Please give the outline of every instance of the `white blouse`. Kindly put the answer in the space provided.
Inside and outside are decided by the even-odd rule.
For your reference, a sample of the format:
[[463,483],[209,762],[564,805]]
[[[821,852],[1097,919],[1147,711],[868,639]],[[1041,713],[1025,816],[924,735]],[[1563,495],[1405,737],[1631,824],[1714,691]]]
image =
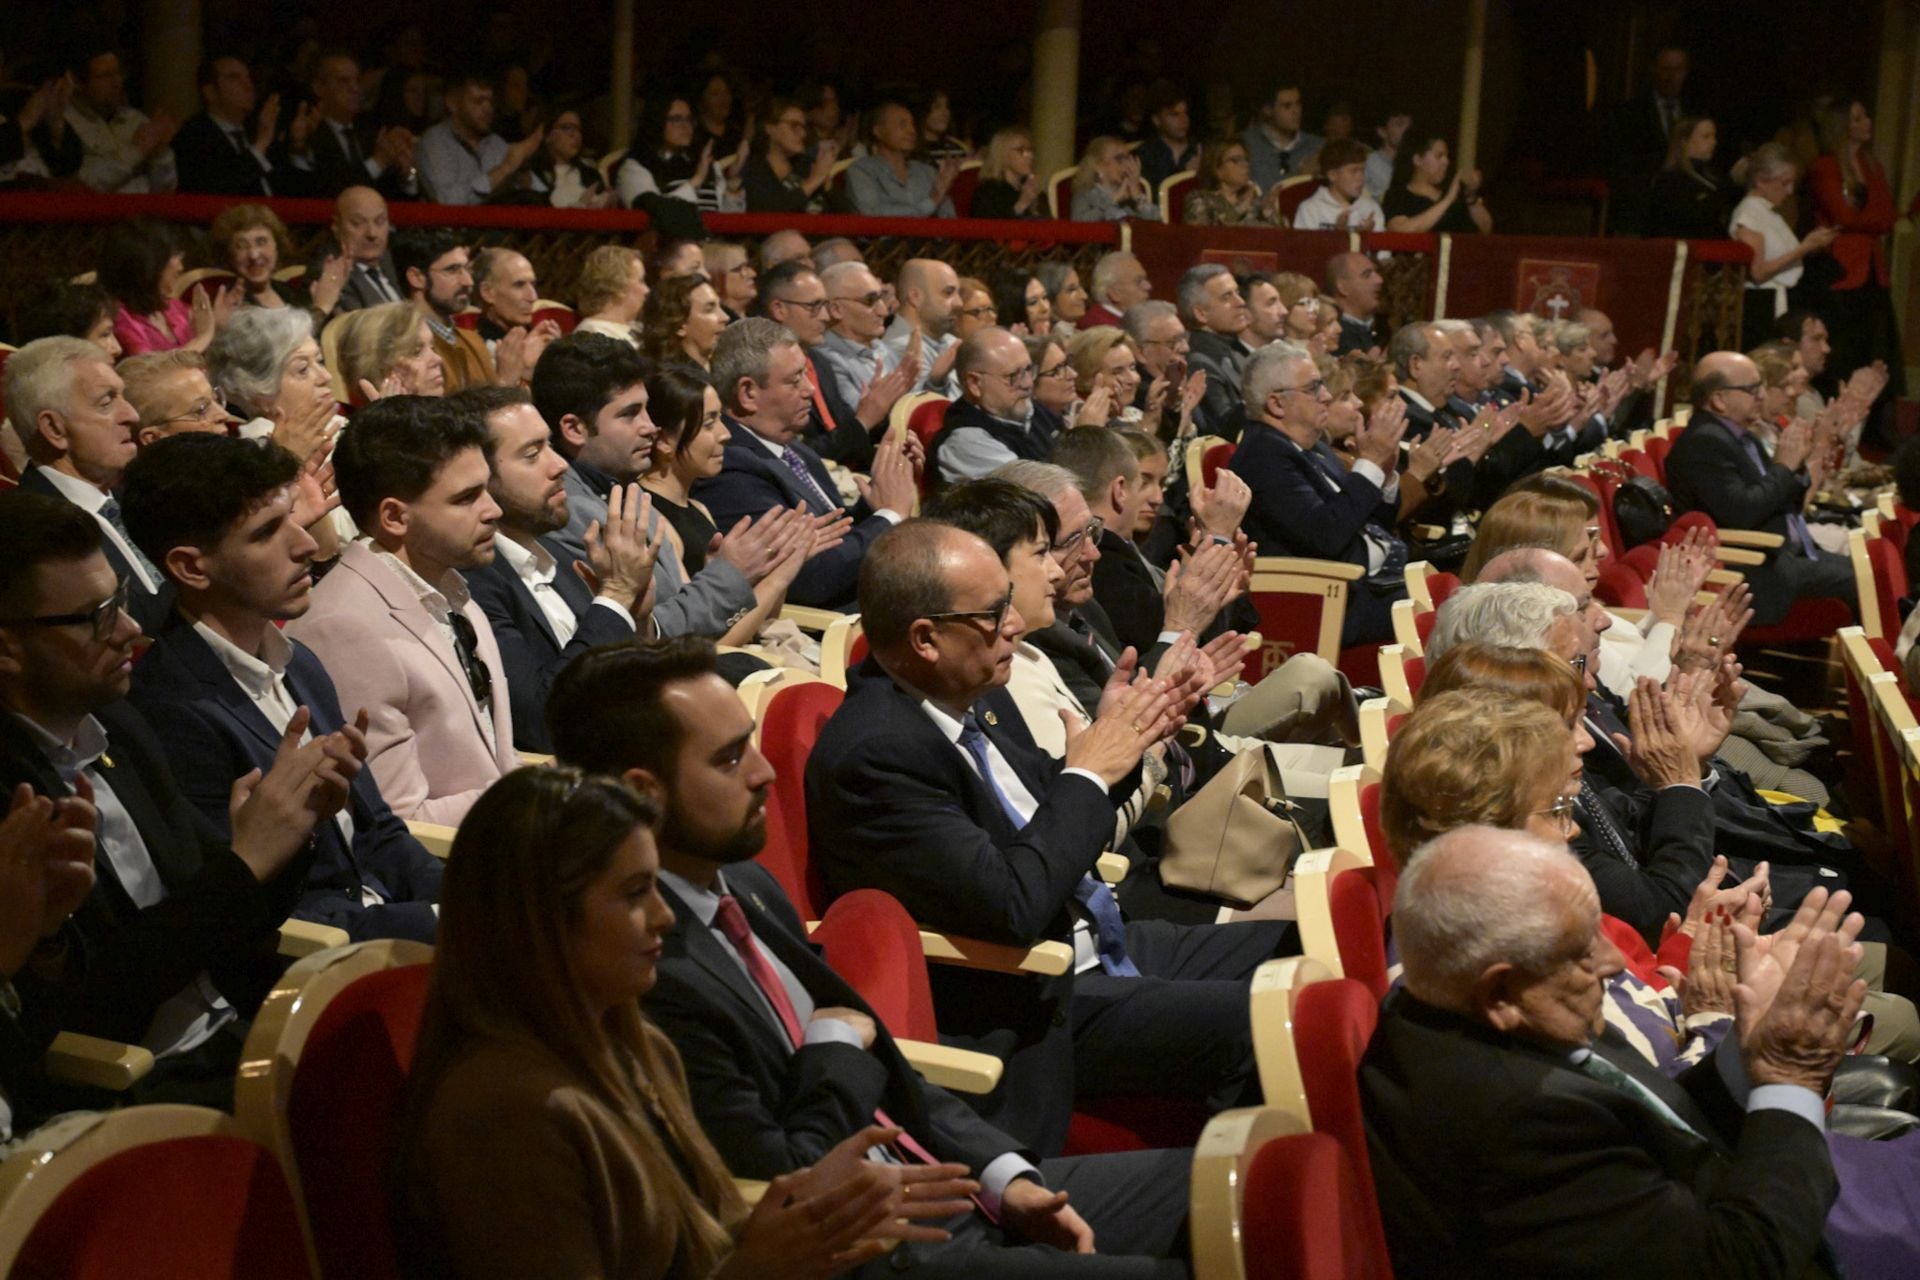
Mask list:
[[[1798,238],[1785,220],[1762,196],[1749,194],[1737,206],[1731,218],[1729,235],[1743,228],[1759,232],[1763,245],[1755,260],[1772,259],[1789,252],[1798,245]],[[1796,262],[1764,282],[1747,281],[1747,288],[1785,291],[1800,282],[1804,269],[1803,262]]]

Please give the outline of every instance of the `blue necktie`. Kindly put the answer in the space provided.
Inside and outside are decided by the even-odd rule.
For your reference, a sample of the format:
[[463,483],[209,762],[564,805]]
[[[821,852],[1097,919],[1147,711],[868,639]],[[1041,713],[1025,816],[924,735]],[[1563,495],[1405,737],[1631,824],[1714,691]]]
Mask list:
[[[1786,522],[1789,533],[1805,555],[1812,559],[1816,554],[1817,549],[1812,540],[1804,518],[1795,510],[1786,515]],[[1739,435],[1749,454],[1764,476],[1770,464],[1757,441],[1750,432],[1740,431]]]
[[[1126,953],[1125,926],[1117,901],[1109,888],[1093,875],[1085,874],[1074,888],[1074,897],[1090,917],[1096,936],[1096,949],[1103,970],[1111,976],[1136,977],[1141,975]],[[986,740],[975,713],[969,711],[963,719],[959,742],[974,760],[982,778],[1017,831],[1028,823],[1002,790],[992,771]]]
[[830,514],[839,505],[830,501],[817,482],[797,449],[790,445],[783,448],[781,456],[784,463],[793,473],[814,505],[816,514]]
[[156,588],[167,580],[133,540],[126,526],[119,506],[116,499],[109,497],[99,509],[99,515],[109,523],[120,535],[141,571],[149,577],[145,580]]

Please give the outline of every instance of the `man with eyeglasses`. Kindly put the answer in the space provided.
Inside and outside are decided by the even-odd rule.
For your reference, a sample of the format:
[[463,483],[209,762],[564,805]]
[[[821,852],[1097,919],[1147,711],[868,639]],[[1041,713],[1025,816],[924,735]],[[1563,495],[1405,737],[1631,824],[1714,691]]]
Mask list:
[[1179,384],[1185,377],[1191,343],[1187,328],[1173,303],[1155,300],[1143,300],[1127,308],[1119,323],[1137,347],[1143,372],[1133,406],[1145,410],[1147,391],[1153,380],[1164,379],[1170,384]]
[[1250,311],[1230,270],[1220,263],[1204,263],[1187,271],[1180,280],[1177,294],[1180,317],[1188,327],[1192,367],[1206,373],[1206,392],[1193,414],[1195,427],[1204,433],[1237,440],[1244,420],[1239,391],[1242,369],[1250,351],[1241,338],[1251,322]]
[[[1044,460],[1050,441],[1031,422],[1036,368],[1024,342],[1004,328],[992,327],[978,331],[957,346],[954,370],[961,396],[948,407],[928,454],[943,485],[986,476],[1004,464],[1020,459]],[[1058,365],[1071,376],[1071,365]]]
[[[302,744],[315,737],[364,735],[366,722],[343,711],[334,683],[314,653],[287,637],[277,625],[309,611],[317,544],[302,525],[296,457],[277,446],[222,436],[194,435],[166,440],[143,452],[128,469],[128,522],[136,537],[176,583],[178,606],[136,668],[130,697],[150,723],[164,727],[181,791],[223,833],[230,825],[228,798],[235,778],[272,766],[277,745],[302,707],[309,717]],[[434,941],[442,862],[425,850],[387,806],[371,771],[354,780],[348,804],[314,830],[315,859],[294,913],[300,918],[344,929],[356,940],[386,936]]]
[[794,260],[772,268],[762,275],[758,313],[793,331],[804,352],[812,413],[804,434],[806,442],[822,455],[855,471],[863,471],[872,464],[875,432],[886,426],[893,405],[908,388],[908,378],[900,368],[870,381],[856,402],[843,399],[836,370],[821,345],[827,334],[829,305],[826,288],[810,264]]
[[209,383],[206,356],[192,350],[178,349],[149,353],[123,360],[116,368],[125,383],[124,395],[140,414],[134,437],[142,451],[160,439],[183,433],[227,434],[238,419],[225,408],[224,394]]
[[1043,941],[1070,941],[1075,956],[1068,972],[1053,979],[939,967],[934,990],[943,1039],[995,1054],[1008,1064],[999,1088],[973,1103],[990,1120],[1045,1155],[1058,1153],[1073,1101],[1106,1096],[1181,1096],[1219,1109],[1258,1095],[1248,1020],[1248,977],[1293,937],[1290,924],[1185,925],[1128,919],[1093,868],[1114,830],[1115,812],[1138,785],[1142,754],[1175,732],[1199,687],[1188,670],[1163,681],[1135,675],[1130,663],[1108,680],[1091,725],[1067,734],[1063,760],[1038,748],[1006,686],[1025,621],[1014,604],[1009,572],[989,543],[951,526],[919,519],[878,540],[862,566],[859,603],[871,654],[810,753],[805,772],[810,845],[833,893],[876,887],[893,894],[924,927],[1027,948]]
[[361,533],[314,590],[311,609],[288,625],[286,635],[313,650],[333,678],[343,705],[368,709],[370,766],[390,807],[405,820],[457,825],[485,789],[518,765],[506,672],[489,622],[458,571],[491,563],[500,509],[489,488],[488,431],[480,416],[442,398],[391,396],[364,406],[338,438],[333,456],[341,502]]
[[954,334],[961,291],[958,275],[951,266],[937,259],[915,258],[903,265],[895,282],[899,309],[881,339],[895,355],[896,366],[905,364],[909,344],[918,334],[920,378],[912,388],[913,392],[933,392],[952,398],[957,394],[957,378],[953,371],[959,340]]
[[1829,434],[1800,419],[1783,428],[1770,458],[1751,432],[1761,416],[1761,377],[1753,361],[1736,352],[1714,352],[1695,366],[1692,387],[1693,420],[1676,438],[1667,462],[1666,481],[1680,510],[1707,512],[1720,527],[1768,532],[1782,539],[1765,564],[1748,569],[1747,580],[1754,593],[1755,622],[1763,626],[1780,622],[1796,599],[1835,597],[1857,614],[1857,594],[1849,558],[1822,550],[1813,540],[1803,513],[1809,493],[1818,492],[1825,481]]
[[300,897],[313,856],[313,833],[346,803],[367,748],[352,729],[302,742],[307,713],[298,711],[273,741],[265,771],[229,780],[223,802],[230,817],[230,836],[211,825],[180,788],[168,759],[177,749],[126,700],[140,627],[127,612],[128,589],[107,558],[98,525],[73,505],[38,493],[15,492],[0,500],[0,696],[0,784],[10,796],[22,784],[51,799],[91,802],[96,881],[67,929],[47,938],[12,980],[25,1024],[137,1043],[155,1054],[155,1068],[125,1099],[231,1107],[234,1076],[249,1019],[283,968],[276,933]]
[[838,263],[821,271],[820,278],[826,295],[826,330],[817,346],[816,355],[832,373],[837,394],[843,402],[858,405],[871,386],[910,359],[914,361],[914,378],[918,372],[918,352],[896,351],[882,341],[889,313],[884,286],[864,263]]
[[57,336],[39,339],[21,347],[7,362],[5,385],[8,417],[23,441],[30,463],[20,482],[20,489],[66,500],[87,513],[101,529],[104,551],[116,577],[128,586],[131,613],[144,626],[156,626],[172,609],[172,588],[135,545],[125,528],[115,491],[137,448],[134,433],[141,415],[125,396],[123,381],[99,346],[79,338]]

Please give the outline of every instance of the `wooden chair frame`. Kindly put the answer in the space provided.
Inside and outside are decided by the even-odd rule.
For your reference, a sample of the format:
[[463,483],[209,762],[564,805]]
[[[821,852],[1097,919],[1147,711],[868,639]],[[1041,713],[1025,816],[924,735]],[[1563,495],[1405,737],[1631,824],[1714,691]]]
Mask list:
[[1243,1196],[1246,1177],[1254,1156],[1270,1141],[1307,1132],[1295,1116],[1275,1107],[1246,1107],[1219,1113],[1210,1120],[1195,1147],[1190,1180],[1190,1241],[1196,1280],[1244,1280],[1247,1274],[1243,1252]]

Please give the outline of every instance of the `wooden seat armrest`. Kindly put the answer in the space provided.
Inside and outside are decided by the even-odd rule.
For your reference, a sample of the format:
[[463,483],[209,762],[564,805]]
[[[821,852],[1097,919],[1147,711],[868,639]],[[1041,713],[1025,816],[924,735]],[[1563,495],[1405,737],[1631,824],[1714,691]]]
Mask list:
[[1767,557],[1761,551],[1732,546],[1720,546],[1715,549],[1715,560],[1722,565],[1752,567],[1764,565]]
[[517,751],[516,755],[523,766],[549,766],[555,764],[555,757],[551,754],[523,751]]
[[1008,973],[1026,973],[1044,976],[1061,976],[1070,971],[1074,962],[1073,948],[1066,943],[1049,941],[1026,947],[994,943],[921,929],[921,938],[924,956],[930,962]]
[[767,1181],[739,1178],[735,1178],[734,1182],[737,1190],[748,1207],[753,1207],[764,1197],[769,1185]]
[[458,829],[452,826],[410,820],[407,825],[411,834],[428,852],[442,859],[448,858]]
[[1357,581],[1365,576],[1366,570],[1361,566],[1339,561],[1291,557],[1270,557],[1260,556],[1255,559],[1254,574],[1279,574],[1312,575],[1348,581]]
[[1774,550],[1783,546],[1786,539],[1781,535],[1755,530],[1723,528],[1717,530],[1718,541],[1723,545],[1764,550]]
[[62,1083],[123,1092],[150,1072],[154,1064],[153,1054],[146,1048],[64,1031],[55,1038],[42,1059],[42,1069],[48,1078]]
[[337,927],[291,918],[282,922],[279,929],[278,955],[293,959],[297,959],[336,947],[346,946],[351,940],[346,931]]
[[989,1093],[998,1086],[1004,1071],[1002,1060],[990,1054],[961,1049],[934,1042],[900,1039],[895,1043],[909,1064],[932,1084],[951,1091],[977,1095]]
[[1110,886],[1117,886],[1122,882],[1130,869],[1130,862],[1122,855],[1109,851],[1101,854],[1096,862],[1096,870],[1101,880]]
[[779,617],[793,623],[802,630],[822,633],[834,623],[843,619],[846,615],[837,611],[787,604],[782,607]]

